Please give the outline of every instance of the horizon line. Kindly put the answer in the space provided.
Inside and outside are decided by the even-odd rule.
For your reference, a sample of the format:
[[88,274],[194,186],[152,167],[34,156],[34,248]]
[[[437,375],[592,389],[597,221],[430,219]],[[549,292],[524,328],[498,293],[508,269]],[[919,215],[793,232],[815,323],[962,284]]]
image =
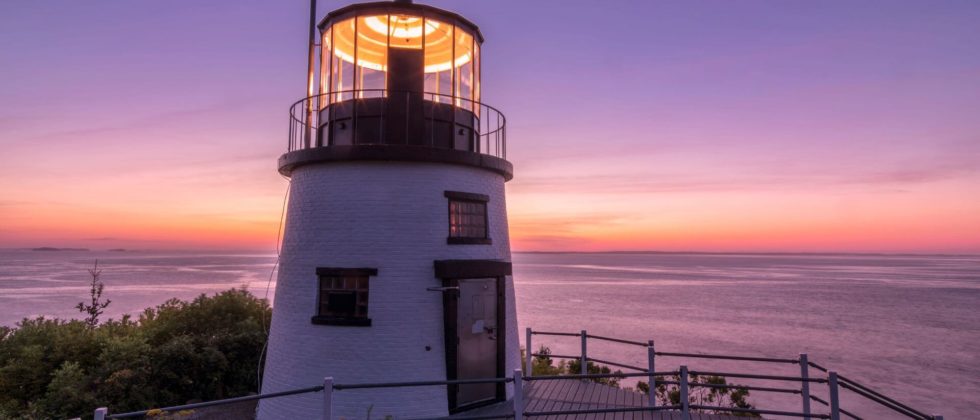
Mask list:
[[[980,257],[980,253],[904,252],[891,252],[807,251],[695,251],[691,250],[681,251],[647,250],[576,251],[572,250],[559,251],[538,250],[531,250],[527,251],[512,251],[512,254],[653,254],[676,255],[762,255],[804,256],[808,255],[841,256],[891,256],[895,257],[906,256],[969,257]],[[225,253],[230,252],[243,253],[261,253],[276,257],[276,252],[254,249],[233,249],[181,248],[173,249],[161,248],[155,249],[149,248],[143,249],[110,248],[62,247],[39,246],[41,247],[0,247],[0,251],[68,252],[113,252],[121,254],[140,252],[182,252]]]

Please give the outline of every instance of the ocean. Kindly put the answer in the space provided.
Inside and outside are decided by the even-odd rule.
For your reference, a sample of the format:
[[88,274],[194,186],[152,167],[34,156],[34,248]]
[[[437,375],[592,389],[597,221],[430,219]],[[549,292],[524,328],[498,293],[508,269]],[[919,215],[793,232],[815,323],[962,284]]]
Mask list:
[[[525,327],[546,331],[579,332],[642,341],[655,340],[658,351],[792,358],[807,352],[810,360],[927,413],[943,414],[946,419],[980,419],[980,256],[809,254],[560,253],[516,253],[513,258],[521,339]],[[184,299],[233,287],[246,287],[258,296],[274,296],[274,255],[258,253],[57,251],[0,250],[0,325],[13,326],[20,319],[33,316],[80,317],[74,306],[88,297],[88,270],[98,258],[107,298],[113,300],[104,317],[135,313],[173,297]],[[799,366],[657,357],[657,371],[686,364],[692,369],[798,376]],[[641,366],[646,364],[646,352],[643,348],[593,341],[588,342],[590,357]],[[866,418],[895,418],[899,416],[842,390],[842,406]],[[753,392],[749,400],[764,407],[799,411],[799,395]],[[532,346],[547,345],[556,354],[574,354],[580,350],[577,338],[534,336]],[[813,384],[814,394],[826,396],[826,385]],[[766,386],[791,387],[770,382]],[[740,383],[764,385],[745,380]]]

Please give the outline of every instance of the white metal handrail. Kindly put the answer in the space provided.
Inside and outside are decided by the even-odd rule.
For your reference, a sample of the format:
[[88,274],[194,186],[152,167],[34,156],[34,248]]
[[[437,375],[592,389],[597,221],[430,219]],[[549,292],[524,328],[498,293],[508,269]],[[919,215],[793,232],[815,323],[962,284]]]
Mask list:
[[[588,374],[586,366],[588,362],[610,362],[588,357],[587,342],[589,338],[641,347],[642,342],[590,335],[584,330],[578,333],[535,331],[527,327],[525,345],[527,349],[525,363],[526,375],[519,369],[515,369],[511,377],[497,378],[374,383],[336,384],[332,377],[325,378],[322,385],[285,391],[162,408],[164,412],[209,407],[241,402],[309,393],[323,392],[323,419],[333,420],[333,393],[354,389],[413,387],[492,383],[512,383],[514,388],[511,412],[503,414],[465,417],[453,416],[458,420],[475,420],[497,418],[511,418],[521,420],[525,417],[552,416],[596,413],[635,412],[649,412],[669,410],[679,410],[683,419],[690,420],[692,410],[703,410],[797,417],[808,419],[821,419],[840,420],[841,415],[860,420],[858,416],[840,407],[840,390],[845,389],[910,418],[922,420],[943,420],[942,416],[925,414],[808,360],[807,354],[801,354],[797,360],[789,359],[686,353],[656,352],[653,340],[647,341],[648,364],[646,368],[617,363],[613,365],[639,371],[635,373]],[[525,382],[560,380],[581,380],[644,377],[650,381],[648,406],[539,411],[528,411],[524,399]],[[722,387],[780,393],[801,394],[802,403],[801,412],[762,409],[713,406],[689,403],[690,390],[695,387]],[[769,363],[799,363],[801,370],[800,376],[769,375],[749,373],[689,370],[687,365],[682,365],[675,371],[655,371],[656,356],[701,358]],[[574,356],[531,353],[533,335],[579,337],[582,341],[582,354]],[[579,359],[582,367],[579,374],[541,376],[532,376],[533,357],[543,357]],[[690,382],[691,375],[705,375],[760,380],[767,380],[799,383],[801,388],[797,389],[739,385],[720,385]],[[677,381],[660,380],[659,383],[678,386],[679,394],[679,405],[657,405],[655,391],[658,377],[669,376],[677,376]],[[109,415],[107,407],[95,409],[95,420],[137,417],[145,417],[150,410]],[[810,383],[828,384],[828,401],[810,394]],[[813,413],[809,401],[815,401],[829,408],[829,413]],[[811,377],[809,367],[826,374],[826,377]]]

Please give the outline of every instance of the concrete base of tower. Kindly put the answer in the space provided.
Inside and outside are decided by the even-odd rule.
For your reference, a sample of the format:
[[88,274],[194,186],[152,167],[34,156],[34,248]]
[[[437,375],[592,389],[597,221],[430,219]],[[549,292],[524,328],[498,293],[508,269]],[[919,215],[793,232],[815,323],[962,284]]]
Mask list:
[[[320,385],[327,376],[342,384],[451,380],[446,341],[447,333],[446,292],[427,290],[444,286],[446,279],[437,277],[434,261],[510,261],[510,255],[503,175],[476,167],[424,162],[376,162],[356,161],[303,165],[292,172],[287,221],[285,228],[262,390],[263,394]],[[333,418],[435,417],[449,414],[451,397],[446,386],[337,390],[332,393]],[[321,307],[323,292],[317,269],[323,267],[377,270],[368,279],[366,316],[370,325],[327,325],[313,321]],[[449,242],[449,206],[446,191],[485,196],[489,244],[454,244]],[[494,338],[503,340],[499,357],[491,360],[505,376],[520,366],[520,360],[513,281],[510,275],[500,275],[502,324]],[[258,411],[258,419],[306,419],[323,417],[324,396],[321,392],[261,400]],[[512,396],[511,385],[500,398]]]

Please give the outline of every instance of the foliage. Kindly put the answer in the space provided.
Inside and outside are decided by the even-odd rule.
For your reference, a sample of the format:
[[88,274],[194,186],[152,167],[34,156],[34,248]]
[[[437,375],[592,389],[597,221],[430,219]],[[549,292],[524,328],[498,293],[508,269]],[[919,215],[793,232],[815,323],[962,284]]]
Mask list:
[[255,297],[245,289],[232,289],[210,296],[202,295],[191,301],[172,299],[154,308],[147,309],[135,320],[128,316],[115,320],[92,324],[87,320],[69,320],[38,318],[22,320],[15,328],[0,327],[0,419],[27,419],[83,417],[91,418],[94,407],[107,406],[113,413],[245,395],[255,390],[259,360],[271,311],[266,301]]
[[91,327],[95,327],[98,323],[99,316],[103,313],[105,308],[111,303],[111,300],[102,301],[102,296],[104,285],[100,278],[102,270],[98,268],[98,260],[96,260],[93,268],[87,270],[91,277],[90,292],[90,303],[80,302],[76,305],[77,309],[88,316],[84,321]]
[[[730,408],[753,409],[753,405],[748,402],[749,390],[734,384],[729,385],[726,378],[721,376],[698,375],[692,374],[688,376],[688,402],[692,405],[700,405]],[[657,376],[656,397],[660,405],[680,405],[680,390],[678,385],[666,384],[665,380],[676,383],[681,380],[677,374],[670,377]],[[759,417],[758,414],[751,413],[731,412],[723,410],[692,410],[701,412],[749,417]],[[648,382],[638,381],[637,390],[649,395],[650,389]]]
[[[568,361],[560,361],[556,366],[551,356],[552,354],[550,347],[541,346],[532,359],[532,376],[575,375],[580,373],[581,361],[576,359]],[[608,366],[601,365],[588,361],[586,367],[588,374],[619,374],[623,372],[617,369],[614,373]],[[591,381],[615,387],[620,387],[620,378],[612,377],[608,378],[590,378]],[[526,371],[524,351],[522,347],[522,369]]]
[[[751,409],[755,407],[748,402],[749,390],[737,385],[729,385],[723,376],[703,376],[691,374],[689,378],[689,404],[711,406]],[[580,373],[580,361],[576,359],[555,363],[552,357],[551,349],[542,345],[532,358],[532,376],[575,375]],[[676,375],[669,378],[657,376],[656,396],[660,405],[680,405],[680,391],[678,386],[665,384],[664,381],[679,382],[679,377]],[[590,361],[587,365],[587,374],[621,374],[620,370],[612,371],[608,366],[596,364]],[[622,378],[611,377],[609,378],[590,378],[591,381],[619,388]],[[758,417],[758,414],[729,412],[722,410],[694,410],[694,411],[750,417]],[[649,384],[644,381],[637,381],[636,390],[645,394],[650,394]],[[525,351],[522,347],[522,370],[526,372]],[[710,385],[712,386],[697,386],[698,384]]]

